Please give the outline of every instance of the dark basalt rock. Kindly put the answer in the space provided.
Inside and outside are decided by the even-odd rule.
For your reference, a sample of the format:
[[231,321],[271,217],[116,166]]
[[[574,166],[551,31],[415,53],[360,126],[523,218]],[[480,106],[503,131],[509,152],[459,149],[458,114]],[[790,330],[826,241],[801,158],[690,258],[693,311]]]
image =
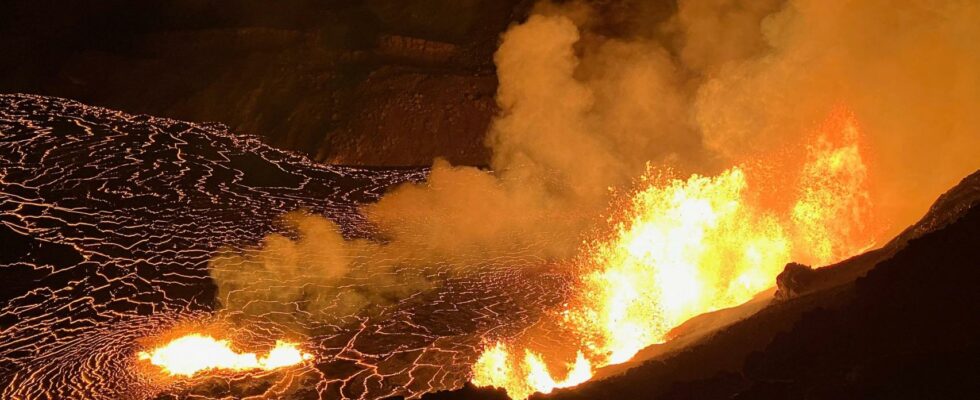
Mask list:
[[777,289],[775,294],[775,298],[783,300],[795,297],[807,290],[814,278],[814,271],[812,267],[792,262],[787,264],[782,272],[776,277]]
[[[653,399],[774,399],[797,398],[819,399],[878,398],[971,398],[980,393],[980,384],[970,375],[980,361],[980,320],[972,316],[980,315],[980,291],[975,289],[980,276],[980,208],[976,202],[976,172],[940,198],[922,221],[905,232],[917,232],[917,237],[905,233],[885,248],[828,268],[858,269],[871,260],[876,260],[865,276],[827,288],[818,271],[799,264],[790,264],[779,278],[783,301],[776,302],[753,316],[724,329],[684,351],[647,362],[621,375],[558,392],[541,398],[576,399],[648,398]],[[744,361],[732,365],[737,356]]]
[[379,166],[429,165],[438,156],[457,164],[486,165],[490,159],[482,138],[496,109],[493,98],[497,84],[493,60],[499,36],[510,23],[523,19],[534,2],[530,0],[386,0],[365,2],[290,0],[272,2],[250,1],[140,1],[92,0],[67,4],[59,1],[16,0],[5,2],[0,27],[0,93],[34,93],[68,98],[121,110],[193,121],[221,121],[234,131],[261,135],[267,143],[303,152],[322,161]]
[[452,391],[441,391],[426,394],[422,396],[422,400],[510,400],[505,390],[498,388],[480,388],[476,387],[470,383],[466,383],[463,388]]

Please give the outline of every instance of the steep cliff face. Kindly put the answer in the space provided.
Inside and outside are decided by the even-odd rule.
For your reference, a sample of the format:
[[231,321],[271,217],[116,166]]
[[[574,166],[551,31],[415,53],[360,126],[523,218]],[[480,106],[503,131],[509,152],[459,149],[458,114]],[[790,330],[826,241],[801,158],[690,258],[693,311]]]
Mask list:
[[198,121],[221,121],[236,131],[261,135],[268,143],[308,153],[323,161],[359,165],[427,165],[437,156],[461,164],[486,165],[489,154],[481,142],[495,108],[496,79],[492,58],[499,35],[510,23],[523,17],[533,2],[521,0],[418,0],[402,1],[376,0],[363,2],[295,0],[276,2],[244,1],[148,1],[137,4],[111,0],[94,0],[72,3],[16,0],[0,19],[0,92],[25,92],[61,96],[128,111]]

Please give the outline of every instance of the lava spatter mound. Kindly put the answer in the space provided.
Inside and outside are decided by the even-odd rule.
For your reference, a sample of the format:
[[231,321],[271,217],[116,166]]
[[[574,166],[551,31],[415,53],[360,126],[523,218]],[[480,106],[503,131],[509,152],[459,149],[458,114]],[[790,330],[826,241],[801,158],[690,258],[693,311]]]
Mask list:
[[[26,95],[1,95],[0,104],[0,336],[0,398],[138,398],[198,396],[209,397],[264,394],[290,398],[380,398],[395,395],[414,397],[426,392],[461,386],[487,331],[520,330],[536,320],[535,311],[559,301],[566,277],[556,274],[549,279],[522,279],[535,271],[494,262],[472,273],[452,273],[436,265],[421,273],[439,281],[435,288],[368,313],[339,316],[328,323],[305,320],[298,327],[270,321],[246,328],[234,327],[223,333],[257,346],[274,342],[275,337],[303,331],[303,349],[315,355],[315,361],[300,368],[257,376],[219,375],[188,381],[149,378],[136,357],[146,338],[165,334],[177,327],[216,323],[215,288],[209,277],[208,262],[221,248],[246,249],[279,228],[278,219],[287,212],[302,208],[337,221],[347,237],[367,237],[373,234],[357,211],[357,204],[375,200],[392,184],[425,179],[426,169],[371,169],[318,165],[303,157],[266,146],[254,137],[231,134],[220,124],[197,124],[118,112],[63,99]],[[346,283],[345,290],[356,290],[370,282]]]

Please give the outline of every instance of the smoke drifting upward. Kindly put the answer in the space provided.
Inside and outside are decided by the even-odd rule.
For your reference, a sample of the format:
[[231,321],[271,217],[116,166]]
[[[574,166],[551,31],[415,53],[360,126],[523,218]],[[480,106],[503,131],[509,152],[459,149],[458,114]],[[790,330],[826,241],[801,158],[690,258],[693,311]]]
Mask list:
[[[379,233],[377,240],[344,240],[334,224],[318,216],[295,214],[286,218],[300,233],[297,241],[273,234],[256,251],[214,259],[212,269],[222,303],[229,309],[261,308],[264,299],[287,304],[299,300],[338,303],[360,305],[395,298],[429,285],[418,277],[410,289],[382,289],[347,303],[326,289],[367,269],[387,269],[394,278],[402,266],[441,263],[466,268],[494,260],[559,260],[575,256],[587,231],[596,227],[616,192],[626,190],[649,166],[668,166],[681,176],[691,173],[715,174],[731,166],[762,160],[770,169],[772,194],[820,176],[798,175],[824,122],[842,108],[850,111],[863,132],[860,142],[870,160],[869,170],[857,171],[871,183],[871,197],[859,201],[874,204],[882,224],[867,230],[885,238],[916,218],[941,191],[980,165],[980,4],[971,1],[879,0],[855,1],[799,0],[782,1],[682,0],[671,6],[640,0],[611,5],[541,3],[527,20],[504,33],[495,59],[500,84],[497,99],[501,110],[485,140],[493,152],[490,172],[437,160],[426,183],[398,186],[377,203],[362,207],[362,212]],[[269,289],[265,277],[313,281],[294,290]]]
[[[538,16],[508,32],[498,54],[501,79],[500,100],[506,111],[512,84],[540,90],[535,96],[566,114],[541,124],[556,128],[553,139],[570,138],[559,131],[582,132],[593,139],[585,149],[562,146],[584,161],[565,170],[595,166],[610,172],[600,177],[607,186],[627,183],[645,160],[657,165],[668,159],[683,172],[713,173],[731,165],[786,152],[797,154],[797,164],[782,166],[791,171],[801,164],[807,141],[826,119],[842,107],[851,111],[863,130],[862,146],[869,150],[872,203],[888,224],[887,233],[894,233],[918,217],[940,192],[980,166],[980,47],[973,38],[980,34],[980,3],[965,1],[742,1],[737,0],[681,1],[669,12],[649,1],[630,1],[593,10],[585,3],[538,6]],[[556,69],[547,72],[523,69],[514,80],[507,79],[507,62],[519,33],[538,29],[538,35],[526,34],[528,41],[558,43],[557,34],[576,39],[576,70]],[[565,76],[576,91],[549,90],[536,82],[561,80],[549,75]],[[578,31],[545,30],[547,24],[577,23]],[[537,136],[549,130],[526,122],[526,136]],[[577,108],[559,106],[571,99]],[[536,99],[526,91],[525,102]]]
[[[841,103],[854,112],[866,135],[866,146],[871,152],[872,199],[879,215],[889,220],[891,234],[919,217],[937,194],[980,166],[980,46],[975,39],[980,33],[980,3],[969,1],[833,1],[799,0],[784,3],[777,12],[767,15],[757,27],[766,49],[756,56],[701,67],[704,75],[691,109],[708,149],[736,158],[741,149],[753,148],[763,152],[794,141]],[[689,41],[683,49],[704,48],[705,35],[696,24],[680,25]]]

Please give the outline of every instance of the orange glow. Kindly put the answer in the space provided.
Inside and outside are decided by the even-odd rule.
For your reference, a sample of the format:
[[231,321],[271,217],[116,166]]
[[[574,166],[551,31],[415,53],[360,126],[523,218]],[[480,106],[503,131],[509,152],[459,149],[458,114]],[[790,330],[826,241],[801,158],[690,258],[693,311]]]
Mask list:
[[476,386],[492,386],[506,388],[509,396],[518,399],[525,399],[535,392],[549,393],[555,389],[575,386],[592,378],[592,369],[591,364],[580,351],[574,363],[568,366],[568,372],[565,379],[559,381],[555,380],[541,356],[526,349],[523,363],[518,365],[511,362],[509,351],[505,345],[499,342],[484,351],[474,366],[474,377],[472,381]]
[[239,353],[231,349],[227,340],[216,340],[212,337],[199,334],[190,334],[176,339],[165,345],[148,352],[140,352],[137,357],[141,360],[147,360],[152,364],[161,368],[165,372],[170,375],[192,376],[202,371],[219,369],[236,371],[257,370],[270,370],[299,364],[313,356],[300,351],[296,344],[281,341],[277,341],[275,347],[264,357],[259,357],[254,353]]
[[596,268],[583,279],[584,290],[579,307],[566,314],[566,319],[585,339],[586,346],[601,365],[625,362],[641,349],[652,344],[663,342],[668,331],[693,316],[744,302],[756,293],[773,285],[775,277],[789,259],[790,244],[782,228],[774,216],[758,212],[746,204],[744,194],[746,186],[744,174],[738,167],[713,178],[694,176],[685,181],[675,180],[663,187],[650,186],[633,197],[632,217],[618,226],[613,240],[597,245],[592,251],[591,262]]
[[793,255],[796,261],[820,266],[858,254],[874,246],[874,232],[870,231],[873,222],[868,182],[868,172],[859,146],[860,130],[852,113],[842,110],[834,113],[824,126],[819,135],[808,147],[808,159],[800,176],[798,200],[790,211],[798,247],[806,250]]
[[626,362],[646,346],[665,342],[669,331],[696,315],[742,304],[775,284],[775,278],[788,262],[795,259],[820,266],[855,254],[873,245],[863,222],[870,217],[871,207],[867,190],[867,169],[858,147],[859,131],[851,113],[834,113],[823,132],[810,144],[795,189],[781,182],[798,198],[787,207],[766,210],[757,192],[751,192],[744,169],[735,166],[714,177],[694,175],[685,180],[666,180],[647,175],[608,239],[594,241],[584,252],[579,287],[568,308],[560,312],[566,330],[579,344],[579,353],[566,380],[555,382],[541,356],[526,349],[524,361],[518,364],[505,344],[497,343],[486,349],[472,369],[474,385],[503,387],[513,399],[524,399],[536,392],[548,393],[556,388],[576,385],[590,378],[594,368]]

